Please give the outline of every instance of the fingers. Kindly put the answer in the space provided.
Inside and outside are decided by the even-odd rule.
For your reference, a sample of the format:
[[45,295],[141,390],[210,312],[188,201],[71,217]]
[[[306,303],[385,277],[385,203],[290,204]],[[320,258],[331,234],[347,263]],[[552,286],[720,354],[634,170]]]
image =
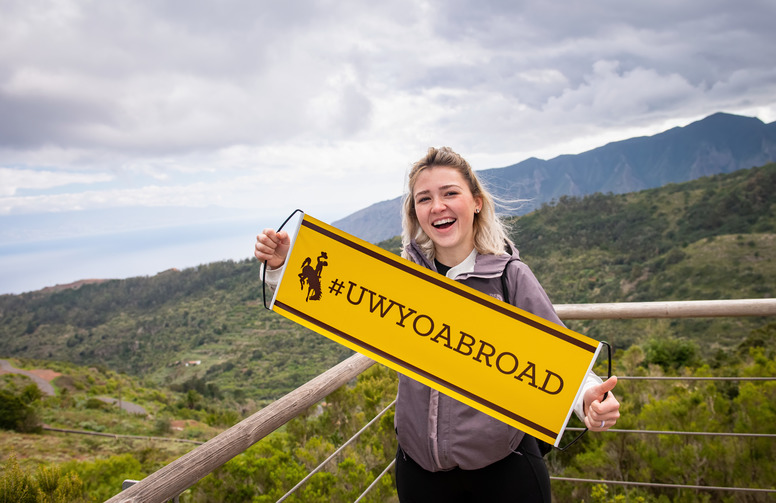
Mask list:
[[609,392],[605,400],[602,401],[596,400],[591,403],[588,409],[588,413],[585,417],[585,425],[592,431],[605,431],[615,425],[620,416],[620,405],[613,393]]
[[585,426],[591,431],[598,432],[602,432],[607,430],[616,424],[616,420],[604,420],[606,419],[598,420],[592,420],[589,416],[585,416]]
[[258,260],[266,260],[271,259],[278,247],[279,241],[274,230],[266,229],[257,236],[255,247],[255,254]]
[[286,231],[275,232],[273,229],[264,229],[257,237],[254,252],[254,256],[260,261],[266,261],[271,268],[276,268],[280,266],[284,263],[290,244],[290,237]]
[[265,229],[262,233],[274,243],[278,246],[287,245],[291,242],[288,234],[286,231],[282,231],[276,232],[272,229]]

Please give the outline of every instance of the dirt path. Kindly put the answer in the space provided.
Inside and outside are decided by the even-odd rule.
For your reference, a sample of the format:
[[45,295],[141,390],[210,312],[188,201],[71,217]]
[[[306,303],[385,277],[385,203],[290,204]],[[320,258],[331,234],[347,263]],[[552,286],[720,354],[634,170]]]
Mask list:
[[15,368],[6,360],[0,360],[0,374],[5,373],[20,374],[28,377],[33,380],[43,394],[49,396],[54,396],[55,392],[54,387],[50,384],[49,380],[61,375],[50,371],[49,370],[47,375],[48,379],[40,376],[38,372],[34,371],[28,371]]
[[[122,400],[120,403],[121,408],[129,413],[134,414],[146,415],[147,413],[145,408],[136,404]],[[114,405],[119,405],[119,400],[114,398],[102,397],[98,397],[98,399],[106,403]]]
[[[49,396],[55,396],[55,392],[54,387],[49,382],[63,374],[45,369],[36,369],[30,371],[14,368],[9,361],[0,359],[0,375],[6,373],[23,375],[28,377],[33,380],[43,394]],[[133,414],[148,414],[143,407],[127,401],[121,401],[121,408],[126,411]],[[113,398],[99,397],[98,399],[107,403],[118,405],[119,401]]]

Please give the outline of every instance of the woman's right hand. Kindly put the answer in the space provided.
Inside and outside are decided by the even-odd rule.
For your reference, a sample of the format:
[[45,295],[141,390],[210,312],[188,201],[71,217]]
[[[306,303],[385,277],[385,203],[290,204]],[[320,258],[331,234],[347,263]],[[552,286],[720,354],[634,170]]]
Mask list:
[[272,229],[265,229],[257,236],[254,253],[255,257],[261,262],[266,262],[271,269],[276,269],[283,265],[289,250],[291,242],[288,233],[285,231],[276,232]]

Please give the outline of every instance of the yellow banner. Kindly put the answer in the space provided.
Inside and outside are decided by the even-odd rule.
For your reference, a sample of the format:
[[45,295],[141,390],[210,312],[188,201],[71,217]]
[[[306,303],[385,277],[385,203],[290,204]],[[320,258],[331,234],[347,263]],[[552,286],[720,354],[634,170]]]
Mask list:
[[304,214],[299,223],[282,277],[269,308],[302,325],[521,430],[557,446],[568,421],[585,376],[595,362],[600,346],[597,341],[507,304],[388,252]]

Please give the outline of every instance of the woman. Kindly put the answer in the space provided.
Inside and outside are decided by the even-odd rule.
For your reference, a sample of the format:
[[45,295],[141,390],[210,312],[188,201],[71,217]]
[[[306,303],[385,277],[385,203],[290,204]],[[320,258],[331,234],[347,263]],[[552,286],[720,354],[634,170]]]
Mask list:
[[[396,460],[397,491],[401,502],[464,502],[551,501],[549,476],[540,451],[534,438],[454,399],[400,374],[395,420],[399,447]],[[548,297],[528,267],[520,261],[518,253],[496,215],[492,196],[482,186],[468,163],[450,148],[429,148],[427,155],[415,163],[409,174],[408,190],[403,203],[403,257],[555,323],[561,324]],[[604,382],[592,373],[585,381],[580,403],[575,404],[575,411],[591,431],[604,431],[614,425],[619,417],[619,404],[611,392],[616,383],[616,376]],[[268,264],[270,270],[280,268],[291,244],[287,233],[267,229],[257,237],[254,256]]]

